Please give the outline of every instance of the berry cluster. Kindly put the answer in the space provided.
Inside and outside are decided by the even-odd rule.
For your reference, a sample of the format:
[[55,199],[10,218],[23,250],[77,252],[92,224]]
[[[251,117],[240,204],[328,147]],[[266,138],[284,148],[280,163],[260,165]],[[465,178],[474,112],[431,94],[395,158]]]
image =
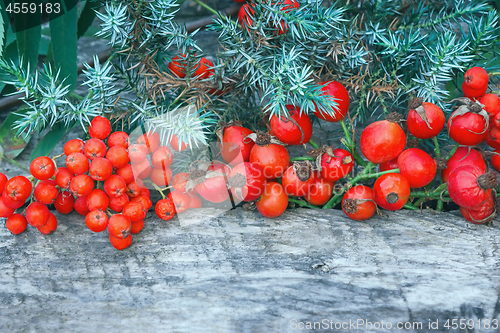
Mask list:
[[[130,144],[128,134],[121,131],[111,133],[111,125],[109,119],[99,116],[93,119],[89,128],[90,139],[85,142],[79,139],[69,140],[64,146],[64,154],[51,158],[44,156],[34,159],[30,166],[31,180],[23,176],[17,176],[7,181],[6,175],[0,174],[0,187],[2,195],[0,202],[0,216],[7,218],[6,226],[13,234],[19,234],[30,224],[45,234],[55,231],[57,227],[57,218],[48,210],[48,205],[53,205],[60,214],[69,214],[74,210],[79,214],[85,216],[85,223],[90,230],[97,232],[108,230],[110,243],[120,251],[132,244],[131,234],[137,234],[143,229],[145,215],[151,207],[150,192],[143,182],[147,177],[156,186],[165,186],[171,183],[173,171],[169,168],[173,156],[169,148],[159,144],[159,135],[153,132],[142,135],[135,144]],[[199,197],[187,195],[180,190],[186,182],[181,175],[177,175],[173,181],[176,191],[169,192],[169,198],[157,203],[156,211],[163,210],[161,217],[167,220],[173,218],[176,211],[182,212],[190,207],[202,207]],[[15,209],[21,208],[29,198],[30,202],[24,214],[14,214]],[[66,156],[66,167],[57,167],[55,159]],[[178,147],[176,137],[171,142],[172,149],[181,150],[186,149],[185,145]]]

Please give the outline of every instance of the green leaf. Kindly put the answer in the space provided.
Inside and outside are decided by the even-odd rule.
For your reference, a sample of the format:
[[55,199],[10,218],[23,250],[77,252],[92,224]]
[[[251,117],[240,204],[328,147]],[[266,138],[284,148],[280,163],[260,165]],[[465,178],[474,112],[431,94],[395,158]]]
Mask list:
[[93,22],[96,16],[95,12],[100,6],[99,1],[91,0],[87,0],[82,10],[78,20],[77,33],[78,38],[82,37],[86,32]]
[[32,71],[36,68],[38,61],[38,54],[41,37],[41,14],[38,16],[30,15],[30,19],[34,18],[39,21],[38,24],[31,28],[25,28],[28,26],[33,26],[32,23],[27,21],[26,16],[16,14],[15,18],[16,22],[16,38],[18,51],[19,55],[23,57],[23,66],[26,67],[29,63],[30,67],[30,71]]
[[31,161],[37,157],[42,156],[48,156],[52,151],[57,144],[74,126],[69,127],[65,127],[63,122],[59,122],[53,126],[51,130],[41,139],[33,151],[31,155]]
[[[50,25],[52,48],[53,57],[55,66],[60,70],[61,78],[66,78],[65,83],[70,85],[72,91],[75,88],[77,76],[77,6],[74,6],[73,8],[64,14],[50,21]],[[66,5],[70,7],[67,2]]]
[[50,39],[44,36],[42,36],[41,41],[39,48],[39,54],[42,55],[47,56],[48,49],[50,45],[51,42]]
[[17,114],[24,114],[27,110],[27,108],[23,107],[19,109],[14,113],[10,113],[0,127],[0,156],[5,156],[11,159],[13,159],[19,155],[23,151],[27,145],[31,137],[30,134],[26,139],[21,135],[17,136],[16,131],[12,129],[13,125],[15,121],[22,117]]

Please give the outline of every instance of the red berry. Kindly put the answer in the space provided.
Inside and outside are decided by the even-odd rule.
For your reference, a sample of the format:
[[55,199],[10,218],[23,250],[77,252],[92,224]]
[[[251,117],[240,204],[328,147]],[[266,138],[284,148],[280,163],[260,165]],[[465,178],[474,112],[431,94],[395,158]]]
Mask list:
[[437,164],[429,154],[422,150],[417,148],[411,148],[402,152],[398,158],[398,164],[400,172],[408,181],[411,188],[417,188],[426,186],[434,180],[437,170]]
[[500,113],[500,98],[498,95],[490,93],[491,94],[486,94],[481,98],[479,102],[483,105],[484,105],[484,110],[486,110],[490,116],[490,117],[494,116],[499,113]]
[[73,153],[66,157],[66,165],[69,171],[72,173],[76,175],[83,174],[87,172],[89,168],[89,161],[87,157],[83,154],[81,153]]
[[118,213],[120,213],[123,211],[123,207],[130,201],[129,197],[125,194],[123,194],[116,197],[110,197],[109,200],[109,208],[114,211]]
[[132,164],[132,169],[134,176],[134,178],[144,179],[148,177],[151,173],[152,169],[150,164],[148,160],[146,158],[145,160],[139,164]]
[[158,217],[162,219],[167,221],[172,219],[174,217],[175,213],[175,206],[172,200],[168,198],[166,198],[157,202],[155,206],[155,212]]
[[35,199],[39,202],[48,205],[54,203],[55,200],[58,195],[58,191],[56,187],[49,182],[45,181],[42,181],[35,187],[34,194]]
[[291,105],[286,105],[286,107],[289,112],[290,118],[273,116],[271,117],[270,124],[273,134],[282,142],[289,145],[300,145],[306,143],[311,139],[312,133],[312,126],[311,121],[306,112],[301,112],[299,107]]
[[[490,127],[487,133],[485,140],[487,144],[491,147],[495,149],[500,149],[500,129],[494,125],[494,122]],[[494,121],[495,121],[496,115],[493,120]]]
[[131,228],[131,224],[130,220],[123,215],[121,214],[117,214],[112,216],[108,219],[108,230],[109,234],[115,237],[120,239],[124,239],[128,237],[130,234]]
[[86,216],[90,211],[88,208],[86,201],[87,196],[85,196],[77,198],[74,204],[74,210],[79,214],[83,216]]
[[15,176],[6,182],[3,194],[11,200],[19,202],[23,202],[27,200],[31,194],[32,190],[32,185],[30,181],[26,177],[22,176]]
[[132,167],[132,165],[128,164],[125,167],[121,168],[115,170],[115,173],[120,176],[125,180],[126,184],[128,184],[134,181],[135,179]]
[[269,144],[260,146],[259,144],[254,145],[251,151],[249,161],[257,164],[263,169],[264,175],[267,179],[272,179],[281,177],[288,167],[290,161],[288,152],[286,148],[280,145],[271,143]]
[[129,184],[127,184],[127,188],[126,191],[127,195],[131,198],[139,196],[142,192],[142,190],[144,187],[142,180],[138,179],[137,180],[132,182]]
[[40,180],[46,180],[50,178],[54,175],[55,171],[55,167],[54,163],[51,158],[44,156],[35,158],[30,165],[30,173],[36,178]]
[[151,159],[153,167],[156,168],[166,168],[170,166],[172,162],[173,158],[172,152],[171,152],[169,148],[164,146],[160,146],[153,154]]
[[73,211],[75,202],[75,200],[71,192],[67,191],[62,191],[64,192],[59,193],[55,200],[54,205],[57,211],[62,214],[68,214]]
[[114,146],[109,149],[106,155],[106,158],[110,161],[111,161],[113,167],[117,168],[121,168],[126,166],[129,162],[130,160],[129,155],[126,149],[120,146]]
[[196,77],[201,80],[204,79],[208,78],[212,74],[213,76],[213,68],[214,64],[211,61],[204,57],[202,57],[199,62],[193,74],[194,77]]
[[77,175],[77,176],[71,180],[70,187],[71,192],[77,197],[81,197],[86,196],[91,193],[94,187],[94,182],[91,177],[85,174]]
[[455,111],[448,120],[448,131],[450,136],[453,140],[461,145],[473,146],[482,143],[485,139],[487,135],[487,119],[481,115],[476,113],[470,112],[461,115],[457,115],[457,111]]
[[91,163],[89,170],[89,174],[91,178],[97,181],[104,181],[108,179],[112,174],[113,170],[113,165],[111,161],[106,158],[95,158]]
[[480,205],[484,204],[491,195],[491,189],[480,181],[480,176],[485,174],[483,170],[476,166],[472,165],[464,165],[451,172],[447,183],[448,185],[448,190],[450,198],[457,204],[462,207],[469,209],[477,209]]
[[90,211],[99,210],[105,211],[108,208],[109,204],[109,199],[105,192],[103,190],[99,189],[95,189],[87,195],[87,199],[86,200],[87,206]]
[[188,209],[202,208],[202,201],[199,195],[191,193],[192,194],[187,194],[191,197],[190,198]]
[[0,195],[2,194],[5,188],[5,186],[7,182],[8,179],[7,178],[4,174],[0,172]]
[[282,176],[282,185],[284,189],[286,194],[299,197],[303,196],[307,193],[314,182],[314,178],[311,171],[311,168],[301,166],[297,163],[294,163],[294,165],[287,168],[285,172]]
[[84,142],[82,140],[78,139],[71,139],[73,140],[69,140],[64,146],[63,149],[66,156],[68,156],[73,153],[83,153],[84,146]]
[[74,178],[74,174],[70,172],[68,168],[64,167],[60,167],[57,172],[56,175],[55,179],[57,186],[58,186],[63,189],[69,189],[71,180]]
[[464,77],[464,82],[469,88],[479,90],[484,88],[487,87],[489,79],[488,73],[482,68],[480,67],[473,67],[465,72]]
[[462,85],[462,89],[464,94],[464,97],[470,98],[472,100],[476,100],[482,98],[482,96],[484,96],[487,90],[487,86],[482,87],[484,88],[478,89],[473,89],[466,85],[465,80]]
[[147,148],[145,145],[141,144],[133,144],[129,146],[128,151],[129,156],[130,160],[133,164],[137,164],[141,163],[146,159],[147,153]]
[[37,228],[42,234],[47,235],[51,233],[52,232],[57,230],[57,219],[54,214],[53,214],[49,212],[49,216],[46,224],[42,226],[37,227]]
[[310,204],[318,206],[322,206],[328,202],[332,196],[335,183],[331,181],[326,180],[318,176],[316,176],[311,186],[308,191],[304,197]]
[[108,225],[108,217],[105,212],[104,212],[100,210],[93,210],[86,215],[85,220],[86,225],[91,231],[96,232],[100,232],[105,231]]
[[400,155],[406,145],[406,136],[403,130],[398,123],[393,122],[386,120],[381,121],[377,121],[367,126],[363,131],[361,135],[360,146],[362,152],[369,161],[377,164],[389,161]]
[[156,185],[161,186],[167,186],[171,184],[172,178],[172,170],[168,167],[166,168],[156,168],[152,169],[150,176],[152,182],[153,181]]
[[495,201],[492,194],[486,201],[486,202],[481,205],[475,209],[467,209],[463,207],[460,207],[460,211],[462,215],[466,220],[475,224],[481,224],[486,223],[492,220],[496,216],[495,209]]
[[188,194],[180,192],[175,191],[168,193],[168,198],[172,200],[174,202],[175,208],[176,213],[182,213],[187,210],[187,209],[189,205],[190,197]]
[[6,224],[7,229],[13,233],[15,235],[22,233],[27,227],[27,221],[25,217],[23,215],[19,214],[13,214],[7,219]]
[[160,136],[158,133],[154,132],[149,132],[144,134],[137,139],[137,144],[143,145],[146,146],[147,152],[149,154],[151,154],[159,147],[160,143]]
[[186,192],[186,185],[188,181],[189,177],[189,173],[184,172],[180,172],[174,176],[172,180],[172,184],[173,188],[177,191],[184,192]]
[[443,182],[447,182],[451,173],[452,172],[459,167],[465,165],[473,165],[478,167],[485,172],[487,171],[486,164],[481,154],[475,149],[467,147],[459,147],[452,156],[448,159],[447,164],[447,168],[442,170],[441,174]]
[[279,216],[284,213],[288,205],[288,197],[280,183],[270,181],[272,182],[266,182],[262,196],[256,201],[256,207],[259,212],[265,217],[269,218],[273,218]]
[[144,219],[146,216],[146,212],[147,212],[143,205],[137,202],[130,202],[124,205],[122,213],[130,222],[137,222]]
[[248,162],[250,157],[250,153],[252,149],[255,144],[255,142],[247,137],[249,135],[255,133],[249,129],[243,127],[232,125],[224,129],[224,133],[222,138],[221,147],[221,155],[224,160],[228,163],[233,166],[239,164],[243,162]]
[[122,177],[121,177],[117,175],[112,175],[111,177],[107,179],[104,183],[104,189],[107,194],[111,197],[117,197],[123,194],[126,194],[126,184]]
[[109,136],[111,132],[111,124],[109,120],[108,119],[101,116],[96,116],[91,122],[90,126],[89,127],[89,134],[91,138],[94,138],[102,140],[106,139]]
[[372,189],[366,186],[362,185],[358,185],[348,190],[344,195],[342,202],[342,209],[346,215],[352,219],[357,220],[365,220],[371,217],[375,214],[377,207],[373,199],[373,193]]
[[108,137],[107,142],[107,146],[110,148],[115,146],[119,146],[124,148],[126,149],[129,147],[130,143],[129,135],[126,133],[122,131],[116,131],[118,132],[114,132]]
[[336,81],[331,81],[329,82],[323,82],[319,84],[322,85],[327,84],[320,90],[324,93],[322,94],[328,96],[335,99],[334,101],[337,103],[337,108],[332,109],[334,117],[331,116],[323,112],[316,106],[314,113],[317,117],[326,121],[331,122],[338,122],[343,119],[344,119],[348,112],[349,106],[349,95],[347,89],[340,83]]
[[176,76],[180,78],[184,78],[186,75],[186,66],[185,55],[180,55],[182,56],[177,56],[171,59],[173,60],[168,64],[168,67],[172,73]]
[[149,197],[146,196],[141,194],[141,195],[138,196],[131,199],[130,201],[135,202],[137,202],[143,205],[147,212],[152,206],[152,202]]
[[173,135],[171,139],[171,140],[170,144],[173,150],[178,152],[183,151],[188,148],[188,144],[184,142],[183,141],[180,148],[178,142],[179,142],[178,137],[175,135]]
[[379,164],[380,170],[382,172],[397,169],[398,167],[398,162],[397,164],[398,157],[395,158],[389,161],[385,162]]
[[105,144],[102,140],[94,138],[92,138],[87,141],[84,146],[84,154],[91,160],[93,160],[100,157],[104,157],[106,155],[106,151],[107,149]]
[[232,169],[228,180],[228,184],[234,196],[243,201],[252,201],[257,199],[262,195],[265,185],[266,180],[262,168],[256,164],[248,162],[244,162],[237,165]]
[[427,102],[423,102],[422,105],[414,109],[410,109],[407,118],[407,123],[408,129],[413,136],[420,139],[428,139],[437,136],[443,128],[446,120],[443,111],[439,107],[432,103]]
[[322,178],[326,180],[335,182],[345,177],[353,170],[354,166],[354,159],[352,155],[346,150],[339,148],[332,151],[329,147],[326,152],[322,154],[321,161],[321,168],[320,174]]
[[22,200],[18,201],[13,200],[8,196],[6,192],[5,191],[2,195],[2,201],[5,206],[12,209],[16,209],[22,207],[25,203],[26,200]]
[[375,183],[373,189],[373,198],[376,204],[385,209],[394,211],[402,208],[408,200],[410,196],[410,185],[407,179],[402,175],[395,173],[390,173],[380,176]]
[[201,177],[202,183],[196,183],[195,190],[201,197],[210,202],[219,203],[223,202],[229,199],[229,195],[226,180],[231,171],[229,167],[221,163],[211,162],[209,166],[204,165],[200,165],[198,170],[201,175],[205,171],[205,177]]
[[109,234],[109,238],[110,242],[114,248],[118,250],[122,250],[128,247],[132,244],[132,236],[130,235],[127,237],[123,239],[118,238],[113,236],[114,235]]
[[38,202],[33,202],[27,207],[26,212],[26,218],[29,224],[34,227],[39,227],[45,225],[48,221],[49,215],[50,213],[46,205],[43,204]]
[[0,217],[5,218],[7,218],[13,215],[15,211],[15,208],[12,208],[5,205],[3,198],[0,201]]
[[148,197],[149,199],[150,197],[150,192],[148,188],[143,188],[141,194],[142,195],[144,195]]
[[136,222],[132,222],[131,233],[133,234],[137,234],[143,229],[144,225],[144,221],[143,220]]

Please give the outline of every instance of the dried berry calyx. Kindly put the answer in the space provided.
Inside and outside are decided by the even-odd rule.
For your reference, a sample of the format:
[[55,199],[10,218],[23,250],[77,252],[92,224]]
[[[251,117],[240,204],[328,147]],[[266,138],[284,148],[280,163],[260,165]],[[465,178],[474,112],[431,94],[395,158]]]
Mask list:
[[349,214],[354,214],[358,212],[358,199],[354,199],[348,198],[349,199],[345,199],[342,204],[342,207],[345,212]]
[[498,185],[498,173],[494,171],[490,171],[478,177],[477,182],[480,188],[484,190],[497,187]]
[[423,102],[423,98],[421,97],[415,97],[409,101],[408,105],[409,109],[411,109],[415,110],[420,107],[421,107]]
[[386,200],[389,204],[393,204],[397,202],[399,199],[399,195],[397,193],[393,192],[387,195]]
[[402,115],[396,112],[391,112],[386,116],[386,120],[390,122],[396,123],[400,123],[403,119]]
[[231,177],[228,179],[228,183],[229,187],[240,188],[241,188],[246,185],[247,179],[244,175],[238,173],[232,177]]
[[436,158],[435,160],[437,167],[439,170],[443,170],[447,168],[447,162],[445,158]]
[[309,161],[305,161],[301,162],[295,161],[293,165],[294,170],[297,176],[301,181],[305,181],[309,180],[312,174],[312,166],[310,162]]

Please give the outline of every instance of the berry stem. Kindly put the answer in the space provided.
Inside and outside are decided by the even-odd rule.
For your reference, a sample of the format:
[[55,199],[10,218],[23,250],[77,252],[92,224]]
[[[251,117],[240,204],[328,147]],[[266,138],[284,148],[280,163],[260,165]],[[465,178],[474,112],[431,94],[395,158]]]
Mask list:
[[296,157],[289,160],[291,161],[314,161],[316,160],[312,157],[303,156],[301,157]]
[[359,154],[357,154],[356,150],[356,146],[353,142],[348,129],[345,123],[344,119],[343,119],[339,121],[341,125],[345,135],[345,140],[346,141],[342,142],[353,156],[357,163],[366,168],[367,164]]
[[314,149],[318,149],[320,147],[311,139],[307,142],[312,146],[313,146]]
[[406,204],[402,207],[410,210],[418,210],[418,208],[414,207],[411,205],[407,203],[408,204]]
[[[197,3],[212,13],[218,16],[227,20],[228,22],[233,20],[230,19],[223,16],[217,11],[201,1],[202,0],[192,0]],[[235,23],[234,20],[233,23]]]
[[300,200],[299,200],[292,198],[289,197],[288,201],[290,202],[288,203],[294,203],[302,207],[306,207],[314,209],[320,209],[320,207],[309,204],[307,202]]
[[165,199],[166,198],[164,194],[162,189],[155,184],[154,182],[150,182],[159,193],[160,191],[160,193],[162,197],[162,199]]
[[446,160],[448,160],[453,156],[457,149],[458,149],[459,145],[457,142],[454,147],[448,154],[446,158]]
[[433,143],[434,141],[435,148],[434,150],[437,157],[440,158],[442,157],[440,149],[438,140],[436,136],[433,137]]
[[30,170],[21,164],[5,156],[0,156],[0,159],[6,160],[8,162],[16,166],[29,173],[30,173]]

